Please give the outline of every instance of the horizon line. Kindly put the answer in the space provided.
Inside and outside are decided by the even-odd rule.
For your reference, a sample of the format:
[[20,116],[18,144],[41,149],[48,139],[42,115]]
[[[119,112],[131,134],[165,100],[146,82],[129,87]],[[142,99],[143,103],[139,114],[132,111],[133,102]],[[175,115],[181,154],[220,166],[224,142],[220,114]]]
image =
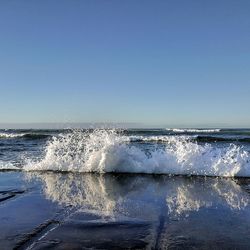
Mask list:
[[124,128],[124,129],[128,128],[132,129],[143,128],[153,129],[154,128],[160,129],[173,128],[187,129],[210,128],[216,128],[220,129],[227,128],[233,128],[246,129],[250,128],[250,125],[241,125],[221,123],[215,124],[216,123],[198,124],[168,124],[169,125],[161,124],[148,124],[132,122],[66,122],[27,122],[17,122],[19,123],[13,122],[3,122],[5,123],[0,122],[0,129],[75,129],[79,128],[79,129],[83,128],[85,129],[90,128],[88,129],[95,128]]

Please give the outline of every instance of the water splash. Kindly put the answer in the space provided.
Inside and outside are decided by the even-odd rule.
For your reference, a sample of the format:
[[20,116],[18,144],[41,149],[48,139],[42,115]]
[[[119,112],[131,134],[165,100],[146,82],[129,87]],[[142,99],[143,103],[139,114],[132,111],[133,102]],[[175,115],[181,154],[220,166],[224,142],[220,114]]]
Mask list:
[[168,141],[163,147],[155,147],[147,151],[131,143],[129,137],[122,135],[119,131],[98,129],[91,132],[75,130],[70,133],[61,135],[52,139],[47,145],[44,158],[39,161],[29,161],[24,168],[25,171],[37,170],[68,171],[77,172],[92,172],[105,173],[109,172],[132,173],[165,174],[169,174],[223,176],[231,177],[232,176],[250,176],[249,153],[241,147],[234,144],[223,147],[214,147],[210,144],[199,144],[190,140],[190,137],[184,136],[169,136]]

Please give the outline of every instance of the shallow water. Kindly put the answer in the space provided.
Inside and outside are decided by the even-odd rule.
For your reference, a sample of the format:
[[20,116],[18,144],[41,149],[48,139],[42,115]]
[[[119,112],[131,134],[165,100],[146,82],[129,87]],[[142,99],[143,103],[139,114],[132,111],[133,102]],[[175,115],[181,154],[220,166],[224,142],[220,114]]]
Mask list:
[[[91,247],[95,249],[117,249],[122,248],[153,249],[250,249],[250,208],[249,203],[250,179],[235,179],[227,178],[168,176],[162,175],[104,174],[91,174],[43,172],[23,172],[7,171],[0,173],[0,218],[1,224],[0,235],[1,249],[46,249],[50,247],[54,249],[79,249]],[[1,200],[1,196],[6,198]]]

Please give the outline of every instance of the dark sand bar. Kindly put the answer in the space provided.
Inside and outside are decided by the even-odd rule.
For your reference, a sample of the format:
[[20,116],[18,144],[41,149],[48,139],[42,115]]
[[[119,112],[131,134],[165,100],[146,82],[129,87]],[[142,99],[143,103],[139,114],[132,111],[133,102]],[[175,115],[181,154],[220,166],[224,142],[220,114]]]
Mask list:
[[250,249],[250,208],[249,204],[250,180],[246,179],[215,178],[151,175],[75,174],[71,173],[35,172],[30,173],[9,171],[0,173],[0,235],[1,249],[133,249]]

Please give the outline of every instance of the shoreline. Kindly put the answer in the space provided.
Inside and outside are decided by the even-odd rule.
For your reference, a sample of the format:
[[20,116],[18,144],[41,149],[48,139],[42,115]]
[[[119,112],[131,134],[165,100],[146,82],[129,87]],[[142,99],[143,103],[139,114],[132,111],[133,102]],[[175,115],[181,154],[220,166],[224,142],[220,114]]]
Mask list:
[[[4,171],[0,173],[0,221],[2,225],[0,232],[0,239],[3,249],[44,249],[50,247],[54,249],[78,249],[82,247],[98,249],[117,249],[121,248],[152,249],[171,247],[182,249],[217,247],[223,248],[232,247],[246,249],[250,247],[250,237],[247,233],[250,229],[250,208],[249,204],[250,196],[249,190],[250,180],[246,179],[216,178],[188,178],[183,176],[114,174],[84,174],[72,173]],[[235,226],[228,228],[228,222]],[[1,196],[7,198],[1,201]],[[236,233],[235,227],[239,228]]]

